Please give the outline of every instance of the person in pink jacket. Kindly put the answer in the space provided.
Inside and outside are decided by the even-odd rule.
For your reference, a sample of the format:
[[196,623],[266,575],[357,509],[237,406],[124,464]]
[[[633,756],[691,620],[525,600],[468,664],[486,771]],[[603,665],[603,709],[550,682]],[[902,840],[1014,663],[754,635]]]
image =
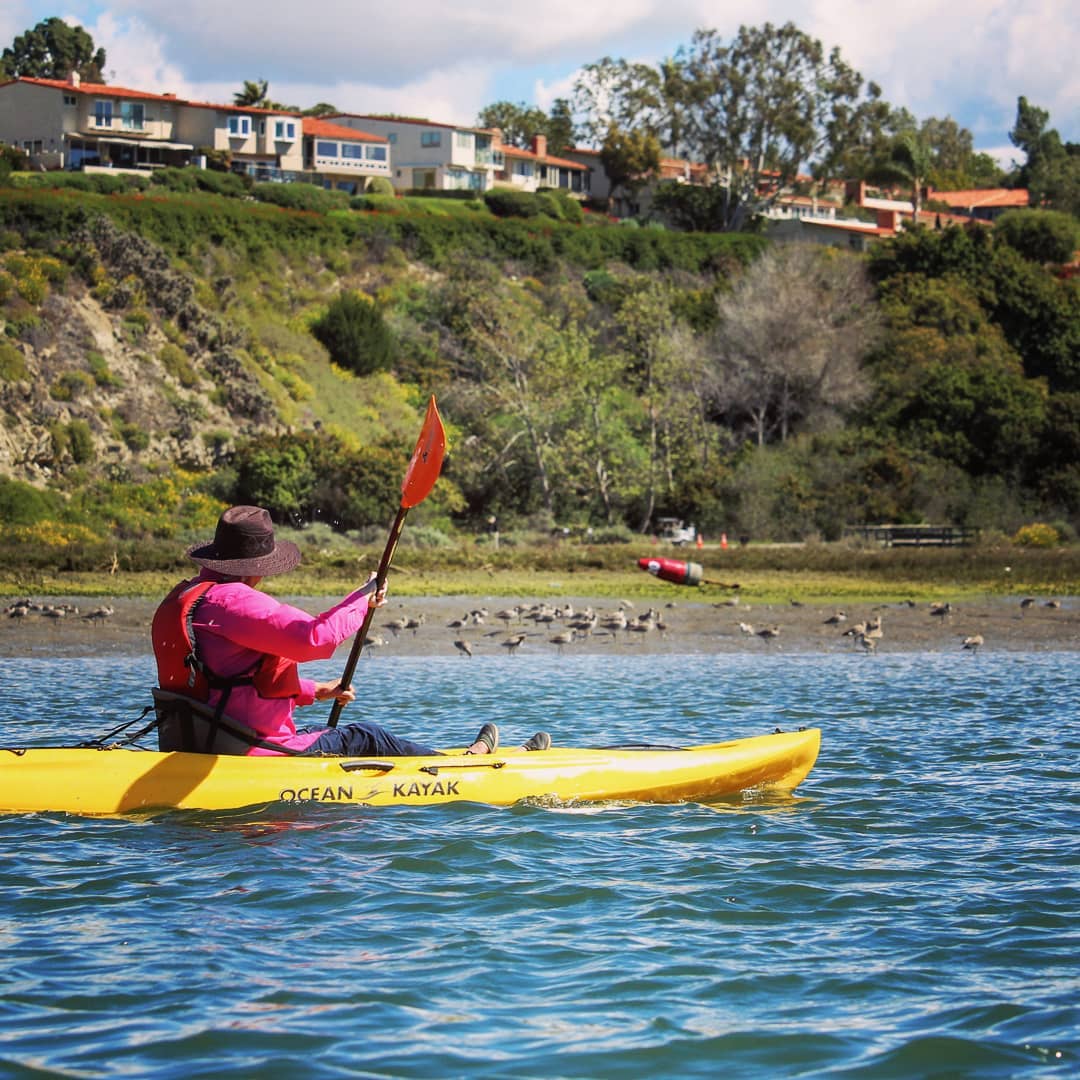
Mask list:
[[[214,708],[226,694],[227,715],[250,728],[263,745],[251,747],[250,754],[274,754],[273,745],[280,745],[285,753],[340,755],[429,756],[439,752],[425,745],[398,737],[375,722],[363,721],[334,727],[296,728],[294,709],[334,698],[346,703],[356,700],[354,690],[337,682],[316,682],[300,676],[296,664],[331,658],[336,648],[358,631],[370,604],[383,606],[386,587],[372,597],[376,576],[326,611],[314,616],[257,591],[262,578],[290,571],[302,560],[295,543],[275,540],[269,512],[254,506],[235,506],[221,514],[213,542],[191,547],[186,555],[203,568],[197,578],[179,584],[163,602],[154,618],[153,639],[161,686],[178,685],[186,674],[177,664],[194,666],[209,684],[208,704]],[[497,725],[485,723],[465,753],[492,753],[498,746]]]

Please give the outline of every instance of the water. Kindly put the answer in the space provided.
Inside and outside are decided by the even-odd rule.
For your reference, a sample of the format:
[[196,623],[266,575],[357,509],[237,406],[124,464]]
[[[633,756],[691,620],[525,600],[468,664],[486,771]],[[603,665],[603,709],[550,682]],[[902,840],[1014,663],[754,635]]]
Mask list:
[[[474,805],[380,811],[327,805],[100,820],[46,814],[0,817],[0,1077],[529,1077],[1076,1076],[1080,1059],[1080,962],[1077,796],[1080,653],[1024,655],[533,657],[361,660],[364,693],[395,731],[457,744],[487,718],[499,721],[506,742],[545,726],[561,744],[640,740],[696,742],[817,722],[825,732],[819,764],[793,798],[718,805],[497,809]],[[10,660],[0,742],[64,742],[99,733],[134,714],[153,678],[146,659]]]

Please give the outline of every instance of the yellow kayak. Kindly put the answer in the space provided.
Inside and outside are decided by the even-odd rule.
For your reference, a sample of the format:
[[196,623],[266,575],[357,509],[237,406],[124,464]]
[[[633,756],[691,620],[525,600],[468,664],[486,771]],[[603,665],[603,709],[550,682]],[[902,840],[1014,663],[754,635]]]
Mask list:
[[369,806],[416,806],[465,801],[504,806],[531,799],[558,802],[630,801],[659,803],[700,802],[727,798],[752,789],[791,791],[808,775],[819,753],[820,730],[809,729],[684,748],[657,747],[594,749],[554,748],[544,751],[500,750],[492,754],[469,756],[457,749],[444,756],[414,758],[250,757],[127,749],[0,748],[0,812],[65,812],[94,815],[167,809],[219,810],[255,806],[307,803],[339,803]]

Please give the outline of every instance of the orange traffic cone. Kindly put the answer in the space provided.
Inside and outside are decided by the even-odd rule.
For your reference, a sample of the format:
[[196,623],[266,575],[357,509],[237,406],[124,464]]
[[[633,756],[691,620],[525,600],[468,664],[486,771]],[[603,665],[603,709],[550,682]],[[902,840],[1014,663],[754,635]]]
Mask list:
[[699,533],[696,539],[696,545],[698,549],[702,549],[704,547],[704,543],[703,536]]
[[721,547],[723,550],[727,550],[728,544],[726,533],[721,533]]

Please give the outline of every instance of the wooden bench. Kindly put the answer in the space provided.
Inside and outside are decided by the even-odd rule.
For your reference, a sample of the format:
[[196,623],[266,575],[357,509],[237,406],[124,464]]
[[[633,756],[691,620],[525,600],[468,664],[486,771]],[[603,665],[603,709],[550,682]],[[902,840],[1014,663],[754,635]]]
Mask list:
[[945,525],[879,525],[850,528],[844,531],[848,535],[854,535],[880,543],[883,547],[908,546],[961,546],[973,543],[978,534],[978,529],[967,526]]

